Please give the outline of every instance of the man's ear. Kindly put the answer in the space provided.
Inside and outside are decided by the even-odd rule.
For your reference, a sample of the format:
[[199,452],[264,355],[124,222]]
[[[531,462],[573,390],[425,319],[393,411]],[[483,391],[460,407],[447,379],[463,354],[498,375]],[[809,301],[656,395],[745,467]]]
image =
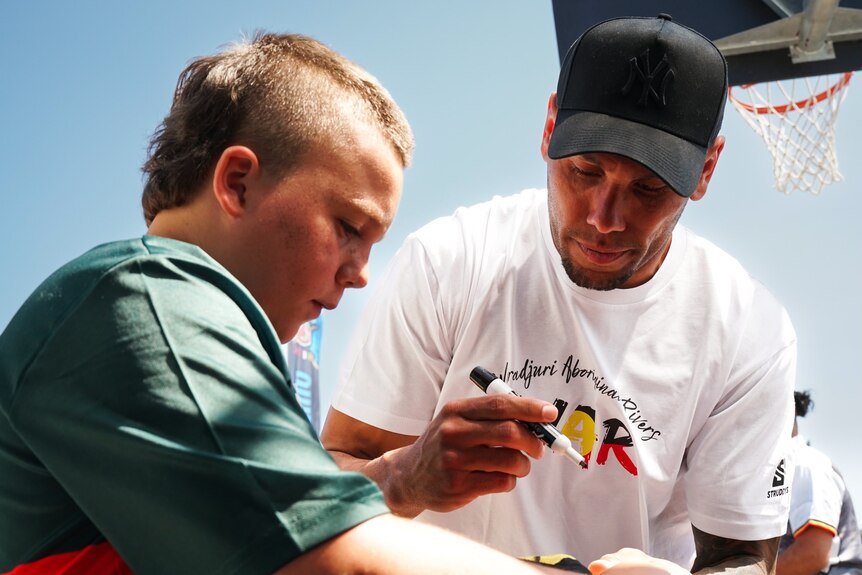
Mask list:
[[725,144],[725,137],[719,134],[707,154],[706,159],[696,190],[689,199],[695,201],[700,200],[706,194],[707,188],[716,168],[718,160]]
[[544,124],[542,141],[541,146],[541,153],[546,162],[549,158],[547,154],[551,135],[554,127],[557,112],[556,101],[556,93],[551,93],[548,103],[546,119]]
[[212,182],[213,193],[222,210],[231,217],[238,217],[243,213],[246,200],[246,195],[252,180],[259,177],[260,173],[259,161],[255,153],[246,146],[230,146],[223,151],[215,167]]

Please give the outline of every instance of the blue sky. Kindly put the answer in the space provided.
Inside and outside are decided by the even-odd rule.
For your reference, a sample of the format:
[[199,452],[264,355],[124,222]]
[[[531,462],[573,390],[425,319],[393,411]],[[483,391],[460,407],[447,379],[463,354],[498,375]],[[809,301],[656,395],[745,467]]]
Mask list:
[[[139,206],[142,165],[149,136],[167,111],[177,76],[192,57],[207,54],[258,29],[313,35],[368,69],[382,81],[404,109],[418,141],[413,165],[406,172],[404,198],[392,230],[372,255],[372,284],[407,233],[433,218],[453,212],[455,207],[545,184],[545,168],[538,149],[548,95],[555,88],[558,64],[550,0],[459,1],[329,0],[134,2],[85,0],[74,2],[5,2],[0,25],[0,189],[0,330],[28,295],[53,269],[98,243],[141,235],[145,229]],[[862,503],[862,462],[858,458],[860,432],[853,427],[862,406],[859,365],[862,348],[862,286],[860,215],[862,211],[862,166],[857,126],[862,125],[862,95],[852,81],[835,133],[844,181],[827,187],[820,196],[779,193],[773,189],[771,162],[764,145],[731,107],[726,112],[724,133],[729,140],[706,198],[689,206],[682,222],[731,252],[774,292],[790,311],[799,336],[799,388],[811,389],[817,406],[802,423],[802,433],[833,458],[846,477],[859,507]],[[325,314],[321,374],[325,403],[335,382],[346,338],[370,290],[348,293],[338,309]]]

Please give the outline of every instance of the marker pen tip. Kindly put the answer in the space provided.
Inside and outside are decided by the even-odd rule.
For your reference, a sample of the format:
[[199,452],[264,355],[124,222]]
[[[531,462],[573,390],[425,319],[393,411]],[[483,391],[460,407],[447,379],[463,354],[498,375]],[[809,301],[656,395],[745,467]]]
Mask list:
[[585,469],[587,468],[587,464],[585,460],[581,454],[573,447],[566,448],[566,455],[572,460],[578,463],[581,467]]

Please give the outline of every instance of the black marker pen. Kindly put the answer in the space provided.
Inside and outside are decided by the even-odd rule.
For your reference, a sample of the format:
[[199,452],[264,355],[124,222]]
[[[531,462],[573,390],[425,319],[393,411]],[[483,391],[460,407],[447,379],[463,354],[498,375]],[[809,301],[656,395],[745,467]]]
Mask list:
[[[570,439],[564,435],[552,425],[547,423],[528,422],[517,420],[535,435],[555,453],[564,455],[584,468],[588,467],[585,459],[572,445]],[[470,373],[470,379],[487,394],[508,394],[518,396],[507,384],[486,369],[477,365]]]

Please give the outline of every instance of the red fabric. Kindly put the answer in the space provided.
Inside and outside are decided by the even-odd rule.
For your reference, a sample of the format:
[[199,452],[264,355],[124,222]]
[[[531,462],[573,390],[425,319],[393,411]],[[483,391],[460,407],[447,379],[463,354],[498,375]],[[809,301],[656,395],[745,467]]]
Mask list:
[[133,575],[129,568],[108,542],[88,546],[78,551],[62,553],[46,557],[24,565],[20,565],[5,575]]

